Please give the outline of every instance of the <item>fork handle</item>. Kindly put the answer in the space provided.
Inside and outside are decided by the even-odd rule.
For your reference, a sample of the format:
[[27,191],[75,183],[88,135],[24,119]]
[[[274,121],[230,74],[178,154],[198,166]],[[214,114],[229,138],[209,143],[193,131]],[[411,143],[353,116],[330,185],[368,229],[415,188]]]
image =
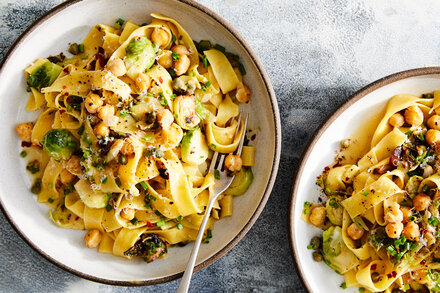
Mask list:
[[194,267],[197,257],[198,253],[204,233],[213,205],[215,201],[215,198],[211,198],[206,209],[206,211],[195,242],[187,265],[179,286],[177,293],[184,293],[188,292],[189,286],[191,279]]

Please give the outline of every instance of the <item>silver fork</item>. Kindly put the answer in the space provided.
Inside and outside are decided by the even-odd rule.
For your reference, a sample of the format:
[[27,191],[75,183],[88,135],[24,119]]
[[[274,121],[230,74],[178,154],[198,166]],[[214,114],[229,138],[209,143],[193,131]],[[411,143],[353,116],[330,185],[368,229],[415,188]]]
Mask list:
[[[220,154],[215,151],[210,165],[209,172],[214,174],[216,178],[212,197],[209,200],[203,220],[196,240],[193,247],[189,260],[177,291],[179,293],[186,293],[188,290],[196,260],[200,246],[208,220],[214,204],[219,195],[223,193],[231,184],[235,176],[228,176],[226,171],[223,166],[225,157],[229,154]],[[235,154],[241,155],[245,134],[246,136],[246,131],[249,114],[246,114],[244,121],[244,131],[241,139]],[[240,128],[241,120],[241,113],[238,119],[238,126],[235,134],[236,136]]]

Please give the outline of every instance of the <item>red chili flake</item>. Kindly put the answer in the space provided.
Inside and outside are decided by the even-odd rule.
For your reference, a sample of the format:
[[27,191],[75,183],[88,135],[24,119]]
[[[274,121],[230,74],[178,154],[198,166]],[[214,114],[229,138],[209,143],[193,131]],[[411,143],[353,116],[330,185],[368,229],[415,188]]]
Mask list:
[[147,227],[153,227],[154,225],[154,224],[148,221],[147,221],[146,225],[147,223]]
[[136,41],[140,41],[141,39],[141,37],[137,37],[136,40]]
[[32,143],[30,142],[22,141],[21,143],[21,147],[31,147],[32,145]]
[[66,89],[67,87],[68,86],[64,85],[63,84],[62,89]]
[[66,66],[63,70],[63,72],[68,73],[69,73],[69,68],[67,67]]
[[373,264],[370,269],[374,271],[375,269],[376,271],[377,265],[377,264]]
[[159,82],[162,83],[163,83],[163,81],[162,77],[159,77]]
[[345,181],[348,181],[349,179],[349,177],[347,177],[346,176]]
[[397,272],[396,271],[392,271],[392,275],[394,278],[397,277]]
[[425,265],[426,263],[425,259],[424,261],[423,259],[420,263],[421,265]]
[[79,220],[79,219],[78,215],[75,219],[75,221]]
[[63,109],[60,109],[59,113],[60,111],[60,115],[61,114],[67,111]]
[[388,273],[390,274],[387,274],[388,279],[391,279],[392,277],[392,273]]
[[325,171],[329,171],[330,169],[327,165],[324,169]]

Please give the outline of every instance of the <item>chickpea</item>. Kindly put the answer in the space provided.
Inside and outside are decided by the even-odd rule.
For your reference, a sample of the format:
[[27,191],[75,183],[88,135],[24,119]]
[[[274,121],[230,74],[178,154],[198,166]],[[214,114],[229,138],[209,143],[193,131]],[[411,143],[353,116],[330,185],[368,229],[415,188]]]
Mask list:
[[106,65],[112,74],[118,77],[121,76],[125,75],[127,71],[125,65],[124,61],[120,58],[116,58],[112,60]]
[[90,92],[87,96],[85,100],[85,107],[89,113],[93,113],[91,114],[98,112],[100,108],[103,104],[103,100],[96,94]]
[[24,123],[19,123],[21,124],[17,125],[16,130],[18,134],[18,135],[21,139],[22,140],[26,142],[31,142],[31,138],[34,124],[31,122],[28,122]]
[[414,271],[412,272],[412,276],[415,281],[421,284],[426,284],[428,281],[427,275],[428,271],[427,269],[419,269],[421,270]]
[[190,64],[190,60],[188,56],[186,55],[179,55],[179,59],[174,62],[174,66],[175,72],[177,76],[184,75],[182,74],[186,73],[189,68]]
[[324,207],[320,206],[316,207],[314,207],[311,211],[309,216],[309,220],[313,225],[318,226],[318,227],[323,225],[325,223],[326,217],[326,211]]
[[431,204],[431,198],[427,195],[423,193],[421,193],[414,197],[413,202],[414,209],[417,211],[422,211],[428,208]]
[[426,142],[431,145],[434,145],[440,142],[440,131],[438,130],[430,129],[426,132],[425,136]]
[[385,220],[389,223],[395,223],[402,222],[403,218],[403,214],[401,210],[400,211],[400,206],[398,203],[394,202],[389,206],[388,207],[385,212]]
[[167,69],[172,67],[173,63],[172,52],[169,50],[164,50],[163,49],[162,54],[158,55],[160,56],[157,60],[158,64],[159,64],[165,68]]
[[419,226],[414,222],[408,222],[405,226],[403,230],[403,234],[407,239],[411,241],[415,241],[419,239],[420,233]]
[[135,217],[135,210],[130,208],[123,208],[120,213],[120,214],[122,218],[130,221],[131,220]]
[[66,166],[65,168],[71,173],[78,176],[81,175],[81,171],[82,167],[81,164],[81,157],[79,156],[73,155],[67,162]]
[[433,168],[431,167],[433,166],[427,165],[426,166],[423,173],[423,177],[426,178],[434,174],[435,172]]
[[407,223],[409,219],[412,215],[412,211],[409,207],[405,206],[401,206],[400,209],[403,215],[403,219],[402,221],[403,223]]
[[232,172],[238,172],[241,170],[242,164],[242,160],[240,156],[239,155],[235,155],[229,154],[230,155],[226,156],[224,164],[225,168]]
[[357,240],[361,238],[364,234],[364,229],[363,229],[359,227],[354,223],[352,223],[347,229],[347,233],[350,238],[354,240]]
[[97,229],[93,229],[89,231],[88,231],[84,238],[86,245],[89,248],[93,248],[97,247],[100,243],[102,239],[102,237],[101,232]]
[[148,90],[151,84],[151,78],[147,75],[143,73],[139,73],[136,78],[135,81],[135,82],[137,86],[141,92],[146,91]]
[[399,238],[401,234],[403,229],[404,229],[403,224],[404,223],[398,222],[396,223],[388,223],[385,228],[385,230],[388,236],[389,237],[393,239]]
[[160,47],[163,47],[168,44],[170,37],[168,33],[165,30],[155,27],[151,35],[151,39],[153,42],[154,43]]
[[104,122],[100,121],[94,128],[94,132],[96,136],[104,137],[109,135],[110,134],[110,130],[108,126],[106,126]]
[[241,103],[245,103],[249,101],[251,93],[250,89],[247,86],[240,82],[237,86],[236,97],[237,101]]
[[156,116],[157,121],[162,128],[164,129],[168,129],[174,121],[174,118],[171,112],[167,109],[161,109],[157,111]]
[[189,55],[190,53],[188,49],[183,45],[177,45],[175,46],[170,50],[174,53],[180,55]]
[[101,119],[105,119],[103,118],[114,116],[115,112],[115,110],[114,106],[107,104],[100,109],[98,113],[98,117]]
[[71,182],[75,179],[75,176],[66,169],[63,169],[60,173],[60,180],[63,184],[67,184]]
[[407,108],[404,113],[405,119],[405,121],[409,124],[414,126],[418,126],[422,124],[424,119],[423,113],[419,107],[417,106],[411,106]]
[[399,127],[403,126],[405,122],[404,118],[401,114],[397,113],[395,113],[389,118],[388,122],[391,126],[395,127]]
[[427,120],[427,124],[429,128],[437,130],[440,130],[440,115],[433,115]]
[[129,156],[134,154],[135,150],[134,151],[134,147],[130,140],[125,140],[123,145],[120,151],[123,155]]

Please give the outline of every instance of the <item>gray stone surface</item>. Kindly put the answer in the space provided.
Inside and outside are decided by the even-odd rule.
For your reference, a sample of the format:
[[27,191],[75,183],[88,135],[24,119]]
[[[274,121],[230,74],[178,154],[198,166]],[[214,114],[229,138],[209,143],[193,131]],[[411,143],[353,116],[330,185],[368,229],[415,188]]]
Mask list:
[[[271,196],[262,214],[252,229],[236,247],[213,265],[195,274],[190,292],[305,292],[295,272],[288,243],[287,214],[290,185],[293,173],[307,142],[324,119],[353,93],[365,85],[385,75],[410,68],[439,65],[440,55],[439,23],[440,5],[437,1],[323,0],[201,0],[200,2],[218,13],[233,25],[251,45],[263,63],[270,77],[278,99],[282,119],[283,149],[278,178]],[[10,226],[4,216],[0,212],[0,292],[7,292],[160,292],[176,291],[179,281],[155,286],[139,288],[112,287],[83,280],[54,266],[26,245]],[[58,0],[0,0],[0,58],[4,55],[18,35],[38,17],[62,1]]]

